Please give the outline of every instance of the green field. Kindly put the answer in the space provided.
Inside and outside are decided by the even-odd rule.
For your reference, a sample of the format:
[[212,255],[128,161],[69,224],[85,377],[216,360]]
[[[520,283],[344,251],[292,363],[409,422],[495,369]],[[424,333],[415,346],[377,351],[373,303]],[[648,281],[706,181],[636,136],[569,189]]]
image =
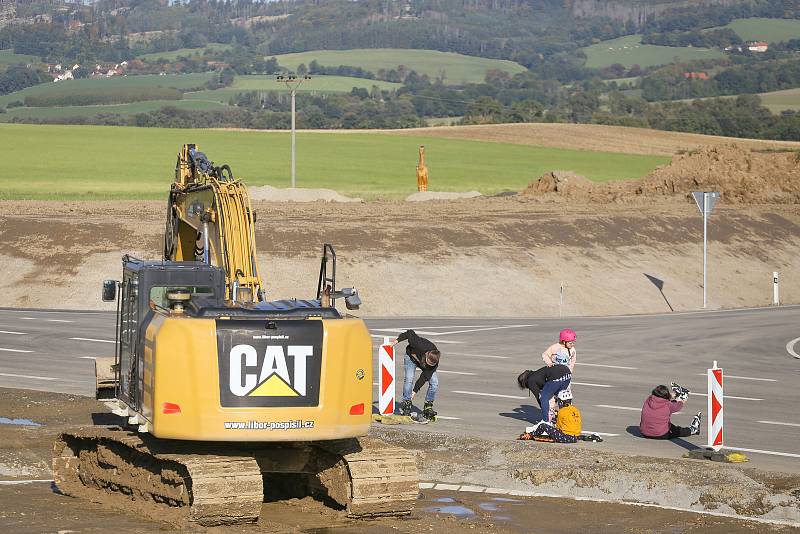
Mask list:
[[[0,144],[3,148],[5,176],[0,182],[0,199],[163,199],[172,180],[176,154],[183,143],[194,142],[217,164],[229,163],[237,176],[244,178],[247,184],[288,187],[290,171],[290,132],[221,131],[87,126],[55,126],[0,124]],[[299,187],[330,188],[350,195],[400,197],[416,191],[415,169],[419,144],[425,144],[431,191],[478,190],[486,194],[522,189],[545,172],[554,169],[571,170],[597,181],[642,176],[670,158],[533,147],[500,143],[366,133],[314,133],[298,132],[297,137],[297,183]]]
[[730,28],[734,31],[744,40],[748,41],[759,40],[763,40],[771,43],[785,41],[792,39],[800,39],[800,20],[794,19],[746,18],[748,19],[736,19],[725,27]]
[[201,55],[207,50],[215,52],[223,51],[232,48],[230,44],[210,43],[205,47],[199,48],[186,48],[165,52],[159,52],[139,55],[137,58],[145,61],[155,61],[159,59],[164,59],[168,61],[174,61],[178,59],[178,57],[190,57],[196,55]]
[[13,53],[13,51],[9,49],[10,50],[0,50],[0,71],[4,71],[7,67],[9,65],[21,63],[41,63],[41,59],[39,57],[30,55],[18,54]]
[[0,106],[5,107],[9,102],[18,101],[24,101],[25,97],[31,95],[41,96],[50,95],[76,94],[83,90],[89,90],[118,87],[134,88],[139,87],[170,87],[178,89],[187,89],[201,86],[213,77],[216,73],[195,73],[191,74],[168,75],[162,76],[155,75],[123,76],[108,78],[71,80],[55,83],[44,83],[15,92],[0,97]]
[[686,61],[704,59],[720,58],[725,56],[722,51],[702,48],[684,47],[672,47],[641,44],[641,35],[631,35],[612,40],[604,41],[581,49],[587,56],[586,66],[592,68],[602,68],[618,63],[628,68],[636,64],[645,67],[666,64],[676,61]]
[[790,89],[760,94],[762,104],[776,114],[786,110],[800,110],[800,88]]
[[483,83],[487,70],[496,69],[514,74],[526,71],[523,66],[511,61],[489,59],[439,51],[406,49],[352,49],[302,52],[275,56],[282,67],[294,70],[302,63],[307,66],[313,60],[326,67],[336,67],[340,65],[359,67],[376,74],[379,69],[396,69],[400,64],[420,74],[427,74],[433,81],[443,70],[445,75],[445,84],[456,85],[467,83]]
[[109,114],[130,115],[158,110],[166,106],[170,106],[185,110],[207,110],[225,108],[225,105],[217,102],[198,100],[151,100],[124,104],[108,105],[71,106],[55,107],[30,107],[11,108],[5,113],[0,115],[0,122],[11,122],[14,117],[19,117],[39,119],[51,119],[71,117],[91,117],[102,114]]
[[[240,93],[255,91],[270,91],[287,92],[286,86],[276,80],[275,76],[265,75],[248,75],[244,76],[236,76],[233,84],[229,87],[221,89],[185,93],[184,98],[189,99],[228,103],[230,99]],[[369,90],[374,86],[387,90],[395,90],[403,86],[402,84],[361,78],[338,76],[315,76],[310,80],[306,81],[298,88],[298,92],[327,93],[341,93],[350,92],[354,86]]]

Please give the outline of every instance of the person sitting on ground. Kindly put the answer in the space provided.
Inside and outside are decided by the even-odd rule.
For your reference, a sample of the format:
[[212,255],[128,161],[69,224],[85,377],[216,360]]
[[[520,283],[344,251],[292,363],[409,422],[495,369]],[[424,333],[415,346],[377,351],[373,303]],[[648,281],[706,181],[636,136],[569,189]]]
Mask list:
[[541,421],[532,427],[528,427],[519,439],[526,440],[547,441],[561,443],[575,443],[579,440],[599,442],[603,440],[596,434],[586,435],[581,435],[582,427],[580,411],[572,403],[573,397],[571,391],[567,389],[559,392],[557,396],[559,408],[555,426]]
[[576,332],[571,329],[563,329],[559,334],[559,342],[552,345],[546,349],[542,355],[542,358],[546,366],[552,366],[556,364],[555,360],[557,355],[566,356],[568,368],[573,372],[576,360],[576,351],[575,347],[576,337]]
[[673,424],[670,419],[672,413],[680,412],[683,407],[688,394],[683,395],[676,400],[676,393],[665,385],[660,385],[652,390],[652,394],[645,400],[641,413],[640,430],[643,436],[650,439],[673,439],[679,437],[687,437],[693,435],[699,435],[700,430],[701,411],[695,415],[689,427],[680,427]]
[[560,357],[553,366],[546,366],[534,371],[530,370],[526,370],[518,376],[517,382],[520,389],[528,388],[535,397],[541,408],[541,421],[551,422],[551,402],[555,404],[554,397],[561,391],[569,388],[571,381],[571,371],[564,360]]

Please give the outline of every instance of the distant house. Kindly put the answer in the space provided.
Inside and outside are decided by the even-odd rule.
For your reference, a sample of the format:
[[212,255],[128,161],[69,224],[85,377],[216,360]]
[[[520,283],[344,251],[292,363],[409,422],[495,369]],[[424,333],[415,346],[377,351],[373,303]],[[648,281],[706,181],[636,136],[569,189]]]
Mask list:
[[768,43],[764,41],[754,41],[747,43],[747,49],[751,52],[755,52],[760,53],[767,52],[769,47]]
[[707,73],[703,72],[684,72],[683,77],[687,79],[697,79],[706,80],[710,79]]

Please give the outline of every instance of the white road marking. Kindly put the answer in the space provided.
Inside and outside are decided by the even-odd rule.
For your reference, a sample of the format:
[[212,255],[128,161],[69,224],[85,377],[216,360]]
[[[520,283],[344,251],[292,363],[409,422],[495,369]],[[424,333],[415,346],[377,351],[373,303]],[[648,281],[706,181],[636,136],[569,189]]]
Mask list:
[[495,326],[497,325],[448,325],[444,326],[418,326],[410,327],[406,329],[420,330],[431,329],[435,330],[436,329],[461,328],[482,328]]
[[68,320],[56,319],[46,319],[46,321],[51,322],[67,323],[71,323],[75,321]]
[[[436,343],[449,344],[460,344],[465,343],[461,341],[443,340],[436,340]],[[390,337],[392,336],[388,336],[376,334],[371,334],[371,337],[382,339],[385,337]],[[402,331],[397,331],[400,332]]]
[[576,366],[577,365],[608,368],[620,369],[629,370],[636,370],[639,369],[635,367],[621,366],[601,364],[597,364],[582,362],[576,362]]
[[36,318],[30,317],[21,317],[18,319],[25,320],[37,320]]
[[779,422],[773,421],[756,421],[759,423],[765,424],[782,425],[787,426],[800,427],[800,424],[794,423]]
[[455,393],[480,396],[485,396],[502,398],[515,399],[519,399],[524,400],[530,398],[528,397],[516,396],[500,394],[489,393],[477,392],[465,391],[457,390],[452,392]]
[[15,485],[45,482],[50,483],[55,482],[51,479],[29,479],[27,480],[6,480],[0,481],[0,485]]
[[599,384],[589,383],[585,383],[572,381],[571,384],[593,387],[610,388],[615,387],[612,385]]
[[799,337],[789,341],[786,346],[786,348],[787,352],[795,358],[796,358],[800,359],[800,354],[799,354],[794,350],[794,346],[799,342],[800,342],[800,337]]
[[111,343],[115,343],[117,342],[113,340],[109,340],[90,338],[76,337],[72,337],[71,340],[87,341],[96,342]]
[[29,350],[14,349],[6,348],[0,348],[0,351],[8,352],[23,353],[31,353],[35,351]]
[[619,434],[609,433],[596,432],[589,430],[584,430],[583,429],[582,434],[595,434],[599,436],[614,437],[619,436]]
[[87,359],[96,360],[97,357],[88,356],[79,357],[82,359]]
[[771,455],[791,457],[800,458],[800,454],[774,451],[763,450],[755,449],[724,446],[724,449],[728,449],[737,451],[758,453]]
[[[748,377],[734,375],[724,374],[724,379],[732,378],[757,381],[776,382],[778,381],[775,379]],[[707,373],[699,373],[695,376],[707,376]]]
[[37,376],[17,374],[7,373],[0,373],[0,376],[20,378],[24,378],[42,380],[49,381],[53,381],[58,380],[58,378],[48,377]]
[[509,359],[509,356],[504,356],[484,354],[465,353],[448,351],[447,352],[448,355],[465,356],[476,357],[480,357],[494,359]]
[[[757,398],[744,397],[734,396],[724,394],[723,397],[725,399],[748,400],[746,401],[762,401],[765,399]],[[691,393],[691,395],[694,395],[707,397],[709,395],[706,393]]]
[[452,420],[459,420],[461,419],[457,417],[447,416],[442,416],[437,414],[436,417],[437,419]]
[[453,371],[437,369],[436,373],[451,374],[462,375],[475,376],[476,373],[465,372]]
[[641,410],[641,408],[610,405],[601,404],[599,405],[595,405],[595,407],[607,408],[614,409],[622,410],[639,411]]
[[0,331],[0,334],[20,335],[27,335],[27,333],[12,331]]
[[511,325],[491,327],[477,328],[466,330],[460,330],[447,332],[435,333],[435,335],[451,335],[467,333],[479,332],[504,329],[523,328],[537,326],[534,324],[529,325]]

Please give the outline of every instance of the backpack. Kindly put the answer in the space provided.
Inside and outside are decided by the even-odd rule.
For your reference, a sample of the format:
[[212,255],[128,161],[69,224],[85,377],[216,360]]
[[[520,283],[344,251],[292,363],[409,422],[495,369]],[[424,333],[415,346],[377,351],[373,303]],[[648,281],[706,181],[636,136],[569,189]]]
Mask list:
[[581,434],[582,428],[582,423],[580,411],[572,404],[559,409],[556,420],[556,427],[564,433],[573,436],[577,436]]

